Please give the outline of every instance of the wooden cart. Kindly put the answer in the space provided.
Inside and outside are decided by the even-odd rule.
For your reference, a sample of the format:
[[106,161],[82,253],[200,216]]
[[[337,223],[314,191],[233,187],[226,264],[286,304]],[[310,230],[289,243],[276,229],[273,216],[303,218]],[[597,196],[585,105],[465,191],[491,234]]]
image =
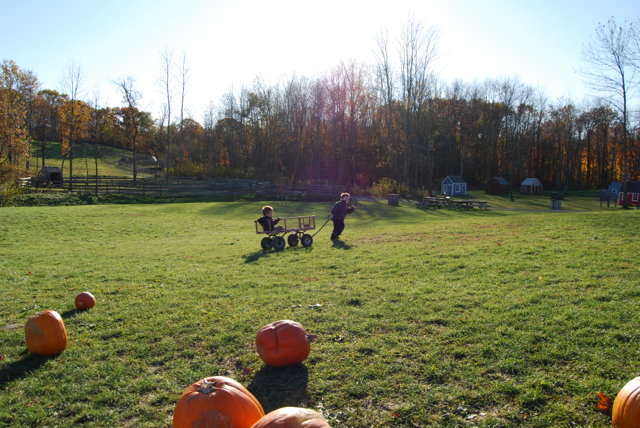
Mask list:
[[[261,241],[261,247],[265,250],[273,248],[278,251],[285,249],[285,240],[284,236],[288,234],[287,241],[290,246],[295,247],[300,243],[304,247],[310,247],[313,242],[313,238],[307,231],[315,229],[315,216],[303,216],[299,217],[281,218],[274,231],[264,231],[258,221],[255,221],[256,233],[267,235]],[[282,227],[278,230],[278,226]]]

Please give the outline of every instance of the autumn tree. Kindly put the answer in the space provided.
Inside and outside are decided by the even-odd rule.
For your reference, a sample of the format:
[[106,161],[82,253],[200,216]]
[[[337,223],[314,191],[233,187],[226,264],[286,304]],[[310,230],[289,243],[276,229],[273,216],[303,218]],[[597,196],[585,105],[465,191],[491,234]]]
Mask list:
[[3,60],[0,72],[0,185],[15,185],[18,178],[27,174],[27,163],[30,158],[30,148],[27,121],[27,100],[25,93],[30,83],[31,74],[21,70],[13,61]]
[[79,100],[73,101],[67,98],[60,109],[60,124],[62,140],[61,148],[61,152],[63,156],[63,162],[62,167],[64,170],[64,162],[69,157],[70,173],[70,191],[72,191],[72,170],[73,148],[78,142],[88,138],[88,126],[91,119],[91,107],[84,102]]
[[42,168],[46,163],[46,148],[49,142],[60,141],[61,137],[60,130],[60,110],[66,99],[67,98],[55,90],[45,89],[39,92],[33,104],[33,134],[34,138],[40,141],[40,146],[42,161]]

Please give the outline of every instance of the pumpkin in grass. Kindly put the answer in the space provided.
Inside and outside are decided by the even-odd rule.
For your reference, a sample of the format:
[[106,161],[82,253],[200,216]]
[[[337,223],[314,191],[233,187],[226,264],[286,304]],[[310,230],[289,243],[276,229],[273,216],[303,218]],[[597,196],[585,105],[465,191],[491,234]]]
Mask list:
[[173,417],[173,428],[191,428],[195,427],[202,428],[212,427],[237,428],[248,428],[264,416],[263,408],[255,397],[245,388],[241,384],[230,378],[221,376],[214,376],[205,378],[193,384],[185,390],[176,406]]
[[75,306],[78,310],[82,310],[94,307],[96,303],[96,299],[91,293],[87,292],[83,292],[78,294],[75,298]]
[[326,420],[318,413],[312,410],[308,409],[293,407],[284,407],[270,412],[253,425],[251,428],[331,428]]
[[305,360],[308,356],[310,352],[310,343],[317,335],[308,335],[302,325],[294,321],[288,320],[280,320],[267,325],[261,328],[257,334],[256,341],[257,350],[262,360],[267,364],[276,367],[282,367],[299,363]]
[[612,423],[615,428],[640,428],[640,377],[636,377],[627,383],[620,391],[614,401],[612,412]]
[[63,321],[60,315],[56,311],[48,310],[37,314],[30,318],[25,325],[25,336],[27,348],[31,353],[42,356],[49,356],[59,354],[65,350],[68,340],[66,329]]

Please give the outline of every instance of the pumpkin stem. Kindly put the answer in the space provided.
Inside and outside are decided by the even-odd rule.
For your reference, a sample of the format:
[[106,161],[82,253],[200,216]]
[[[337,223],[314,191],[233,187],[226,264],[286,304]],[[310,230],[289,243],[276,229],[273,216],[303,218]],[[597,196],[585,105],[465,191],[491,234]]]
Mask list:
[[197,390],[197,391],[202,393],[205,394],[210,394],[217,390],[216,386],[216,382],[209,382],[205,380],[200,386]]
[[317,335],[315,334],[307,334],[307,339],[309,343],[316,339],[317,337]]

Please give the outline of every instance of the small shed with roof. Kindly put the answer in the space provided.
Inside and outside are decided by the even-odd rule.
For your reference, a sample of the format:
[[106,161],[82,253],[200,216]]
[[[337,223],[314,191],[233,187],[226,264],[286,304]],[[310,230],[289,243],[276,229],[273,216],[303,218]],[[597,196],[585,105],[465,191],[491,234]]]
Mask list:
[[37,178],[37,186],[40,187],[46,186],[49,187],[63,187],[64,183],[63,175],[62,171],[59,167],[51,166],[44,166],[40,172]]
[[486,193],[488,194],[503,195],[507,195],[509,191],[509,184],[504,178],[500,177],[492,177],[487,184],[487,188]]
[[465,196],[467,191],[467,184],[462,176],[448,176],[442,181],[441,188],[441,194],[448,196]]
[[622,182],[612,181],[608,188],[608,191],[616,195],[617,196],[621,190],[622,188]]
[[542,195],[543,191],[543,187],[540,181],[536,178],[526,178],[520,185],[520,194]]
[[[627,206],[640,206],[640,182],[636,181],[627,181]],[[618,195],[618,204],[623,206],[624,198],[624,193],[621,188]]]

